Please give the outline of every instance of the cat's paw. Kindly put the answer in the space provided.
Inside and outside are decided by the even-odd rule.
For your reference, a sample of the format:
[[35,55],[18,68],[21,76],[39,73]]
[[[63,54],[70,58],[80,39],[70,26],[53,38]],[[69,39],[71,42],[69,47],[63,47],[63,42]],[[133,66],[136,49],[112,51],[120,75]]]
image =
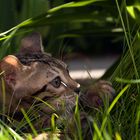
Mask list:
[[82,94],[81,93],[80,100],[84,106],[91,107],[98,107],[104,104],[103,103],[103,102],[106,98],[108,101],[112,101],[112,99],[113,99],[115,95],[115,91],[110,82],[104,80],[100,80],[94,84],[89,86],[86,91],[86,92]]

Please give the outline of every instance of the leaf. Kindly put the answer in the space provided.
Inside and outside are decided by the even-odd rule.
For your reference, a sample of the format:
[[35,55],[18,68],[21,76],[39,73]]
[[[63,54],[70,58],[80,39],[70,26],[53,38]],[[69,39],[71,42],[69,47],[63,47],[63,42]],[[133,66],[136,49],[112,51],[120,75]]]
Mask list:
[[48,13],[52,13],[57,12],[62,9],[67,8],[80,7],[86,6],[96,2],[103,1],[105,0],[87,0],[85,1],[81,1],[77,2],[75,1],[61,5],[57,7],[53,8],[48,11]]

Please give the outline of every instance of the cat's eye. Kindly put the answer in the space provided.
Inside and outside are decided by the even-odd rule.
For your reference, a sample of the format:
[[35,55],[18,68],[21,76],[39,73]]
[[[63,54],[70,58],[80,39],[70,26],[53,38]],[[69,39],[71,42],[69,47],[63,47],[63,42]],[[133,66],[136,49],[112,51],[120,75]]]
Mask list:
[[61,80],[60,77],[57,77],[51,81],[51,83],[55,88],[59,88],[61,84]]

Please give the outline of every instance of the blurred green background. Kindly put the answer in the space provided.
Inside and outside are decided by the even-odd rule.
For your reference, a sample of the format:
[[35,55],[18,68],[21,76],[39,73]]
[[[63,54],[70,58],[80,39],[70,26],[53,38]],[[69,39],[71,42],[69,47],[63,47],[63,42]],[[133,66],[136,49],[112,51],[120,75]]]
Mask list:
[[[85,53],[89,55],[95,55],[107,53],[107,54],[116,53],[121,53],[123,46],[124,35],[119,15],[115,1],[109,0],[100,1],[98,0],[85,0],[81,1],[61,0],[6,0],[0,0],[0,9],[1,13],[0,20],[0,31],[1,33],[8,30],[26,20],[33,18],[34,20],[28,24],[24,25],[13,34],[17,36],[16,41],[14,39],[10,40],[8,36],[8,44],[4,44],[3,40],[0,42],[2,46],[6,47],[8,45],[12,46],[12,49],[5,49],[8,50],[4,53],[12,53],[16,51],[20,39],[20,35],[27,32],[34,31],[39,31],[43,35],[43,39],[46,50],[50,52],[54,55],[58,56],[74,52],[77,53]],[[119,6],[124,5],[125,1],[119,1]],[[122,8],[122,15],[126,14],[126,11]],[[131,2],[130,5],[136,3],[129,0]]]
[[77,1],[65,0],[6,0],[0,0],[0,9],[1,13],[0,20],[0,52],[1,50],[0,57],[1,58],[7,54],[10,54],[16,52],[19,46],[19,42],[22,36],[27,33],[31,32],[36,31],[41,33],[43,37],[43,43],[45,47],[46,51],[52,53],[53,56],[61,57],[70,54],[85,54],[91,56],[101,55],[108,54],[116,54],[124,52],[128,50],[128,46],[133,44],[138,37],[139,29],[139,24],[140,4],[139,0],[100,0],[81,0]]

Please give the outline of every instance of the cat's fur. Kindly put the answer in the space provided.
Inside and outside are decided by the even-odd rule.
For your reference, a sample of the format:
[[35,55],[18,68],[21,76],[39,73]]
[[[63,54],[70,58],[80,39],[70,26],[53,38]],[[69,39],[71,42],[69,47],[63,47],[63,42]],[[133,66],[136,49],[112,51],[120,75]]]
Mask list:
[[[60,114],[64,114],[67,112],[72,112],[75,105],[76,94],[77,95],[79,96],[79,103],[84,107],[88,107],[90,108],[100,106],[102,101],[102,97],[107,96],[112,99],[114,91],[110,83],[105,81],[100,81],[93,85],[88,86],[85,93],[75,94],[79,91],[80,85],[70,77],[69,72],[67,66],[64,62],[53,57],[49,54],[44,52],[40,35],[38,33],[34,33],[22,39],[20,48],[19,52],[15,55],[9,55],[3,58],[0,63],[0,72],[4,72],[1,76],[5,84],[5,96],[1,85],[0,88],[0,107],[5,106],[7,112],[10,114],[14,112],[19,112],[22,107],[26,112],[33,103],[40,104],[41,110],[47,114],[52,114],[54,111]],[[48,107],[45,103],[41,102],[42,100],[47,102],[52,107]],[[0,81],[0,86],[2,83]]]

